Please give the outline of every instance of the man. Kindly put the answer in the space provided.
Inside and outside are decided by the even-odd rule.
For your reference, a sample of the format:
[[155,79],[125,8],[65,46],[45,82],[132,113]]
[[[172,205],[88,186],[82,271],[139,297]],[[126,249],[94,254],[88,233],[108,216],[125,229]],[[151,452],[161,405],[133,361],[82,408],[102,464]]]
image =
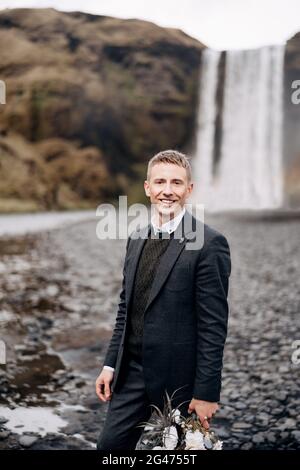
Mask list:
[[[105,366],[96,381],[96,392],[100,400],[109,402],[104,428],[97,441],[97,450],[134,450],[143,429],[136,426],[151,416],[151,403],[163,408],[165,390],[171,396],[177,389],[173,402],[174,407],[185,402],[180,410],[185,417],[194,410],[207,430],[211,418],[217,410],[220,397],[223,351],[227,333],[228,309],[227,299],[229,278],[231,270],[230,252],[227,240],[222,234],[195,218],[184,206],[193,188],[190,163],[185,155],[176,151],[168,150],[157,154],[148,163],[147,179],[144,183],[144,189],[154,209],[150,224],[139,231],[131,234],[127,241],[125,262],[123,272],[123,283],[115,326],[104,362]],[[194,237],[203,236],[203,243],[196,249],[187,249]]]

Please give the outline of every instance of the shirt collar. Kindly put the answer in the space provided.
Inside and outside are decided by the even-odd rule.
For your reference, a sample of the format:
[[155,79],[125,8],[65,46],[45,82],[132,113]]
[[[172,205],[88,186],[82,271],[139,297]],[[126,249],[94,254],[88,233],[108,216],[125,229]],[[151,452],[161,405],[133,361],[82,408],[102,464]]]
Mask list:
[[151,222],[152,225],[154,230],[155,235],[158,233],[163,232],[167,232],[170,234],[176,230],[184,215],[186,211],[185,206],[180,213],[172,219],[169,221],[161,225],[160,227],[155,224],[154,217],[152,217]]

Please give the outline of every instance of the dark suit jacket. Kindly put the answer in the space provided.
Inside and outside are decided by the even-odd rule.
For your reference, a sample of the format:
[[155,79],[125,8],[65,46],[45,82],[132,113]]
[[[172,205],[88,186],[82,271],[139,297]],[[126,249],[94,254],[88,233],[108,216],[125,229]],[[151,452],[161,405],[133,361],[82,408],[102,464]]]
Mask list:
[[[175,395],[173,402],[175,407],[184,400],[188,402],[193,398],[216,402],[220,401],[221,375],[223,360],[223,351],[227,333],[228,311],[227,301],[229,278],[231,270],[230,250],[227,240],[222,234],[195,218],[190,212],[186,211],[184,216],[160,261],[152,287],[144,315],[143,360],[143,370],[146,389],[151,402],[162,407],[165,390],[171,395],[177,388],[182,387]],[[123,282],[114,330],[105,358],[104,364],[115,368],[112,390],[116,387],[123,356],[127,322],[127,313],[132,294],[135,273],[141,252],[150,229],[150,224],[137,232],[133,232],[127,240],[126,254],[123,272]],[[198,249],[186,249],[196,240],[197,236]],[[199,245],[200,236],[203,240],[203,247]]]

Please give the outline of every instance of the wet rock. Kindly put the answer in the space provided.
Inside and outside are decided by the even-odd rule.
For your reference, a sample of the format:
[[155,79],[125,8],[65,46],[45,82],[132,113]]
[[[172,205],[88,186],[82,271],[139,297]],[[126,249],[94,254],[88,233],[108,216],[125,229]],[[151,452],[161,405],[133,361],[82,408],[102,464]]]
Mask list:
[[263,443],[265,439],[263,434],[259,433],[257,434],[255,434],[252,439],[253,443],[257,445],[257,444],[261,444]]
[[275,433],[271,432],[268,432],[266,436],[267,441],[270,443],[276,443],[276,438]]
[[292,417],[293,417],[297,418],[299,415],[300,414],[299,409],[288,408],[289,415]]
[[242,443],[241,450],[249,450],[253,449],[253,443],[251,442],[247,442],[243,444]]
[[214,429],[216,429],[216,433],[221,440],[224,439],[224,440],[230,437],[230,433],[226,428],[222,426],[219,426]]
[[32,446],[39,438],[40,437],[28,435],[22,435],[19,440],[20,445],[27,448]]
[[233,430],[242,430],[240,431],[251,429],[252,427],[252,425],[244,422],[235,422],[232,427]]
[[261,412],[257,414],[257,417],[256,415],[257,420],[261,420],[262,421],[267,420],[269,419],[269,415],[265,412]]
[[300,443],[300,430],[295,430],[291,432],[292,437],[298,442]]
[[284,413],[284,407],[278,407],[274,409],[272,409],[272,414],[276,416],[278,415],[282,415],[280,414]]
[[46,295],[53,297],[53,296],[57,296],[59,292],[59,287],[55,284],[51,284],[53,285],[48,285],[46,289]]
[[280,401],[284,401],[286,400],[288,396],[288,392],[285,391],[281,391],[276,394],[276,398]]
[[241,402],[236,402],[234,406],[235,406],[235,408],[239,410],[243,410],[247,408],[246,404]]
[[216,418],[220,419],[224,418],[225,419],[230,417],[232,410],[227,407],[224,407],[219,409],[216,415]]
[[53,320],[49,318],[45,317],[38,317],[38,319],[42,328],[45,329],[50,329],[53,324]]
[[288,418],[284,420],[284,421],[280,426],[282,430],[295,429],[297,425],[296,420],[292,418]]
[[5,439],[10,435],[10,431],[6,430],[0,430],[0,440],[4,440]]

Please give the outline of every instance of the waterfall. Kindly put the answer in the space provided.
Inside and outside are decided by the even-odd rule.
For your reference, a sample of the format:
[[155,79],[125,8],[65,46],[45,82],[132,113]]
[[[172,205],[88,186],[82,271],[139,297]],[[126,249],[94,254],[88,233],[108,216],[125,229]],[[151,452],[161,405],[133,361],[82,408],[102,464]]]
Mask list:
[[[243,209],[266,209],[282,207],[283,201],[282,138],[283,130],[283,68],[284,46],[273,46],[256,50],[238,51],[229,51],[225,53],[225,62],[221,63],[221,52],[204,50],[202,59],[199,100],[197,141],[196,150],[192,163],[195,184],[192,203],[203,203],[208,211]],[[221,99],[217,91],[222,89]]]

